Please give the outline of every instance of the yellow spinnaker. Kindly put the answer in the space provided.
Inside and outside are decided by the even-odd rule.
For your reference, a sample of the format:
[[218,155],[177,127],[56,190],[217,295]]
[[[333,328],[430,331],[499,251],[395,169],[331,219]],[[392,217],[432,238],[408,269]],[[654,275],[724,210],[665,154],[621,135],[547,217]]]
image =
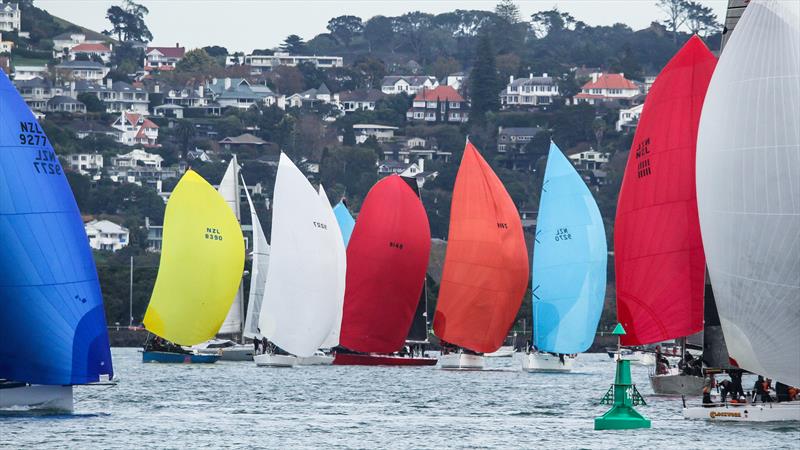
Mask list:
[[181,345],[194,345],[213,338],[221,326],[230,308],[242,278],[245,253],[243,237],[240,226],[230,207],[216,190],[193,170],[187,170],[173,191],[166,207],[163,232],[163,242],[158,275],[144,319],[144,326],[154,334]]

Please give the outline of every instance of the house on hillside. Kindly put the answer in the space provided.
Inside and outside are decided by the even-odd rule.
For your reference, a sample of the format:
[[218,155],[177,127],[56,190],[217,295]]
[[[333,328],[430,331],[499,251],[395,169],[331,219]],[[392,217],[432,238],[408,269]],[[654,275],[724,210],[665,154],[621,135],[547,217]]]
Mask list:
[[593,105],[611,102],[624,103],[631,100],[636,97],[641,93],[639,87],[631,81],[625,78],[623,73],[593,73],[590,81],[583,85],[580,92],[573,97],[573,104],[586,103]]
[[226,151],[236,151],[240,148],[247,147],[256,148],[260,149],[269,144],[268,142],[249,133],[245,133],[238,136],[232,137],[226,137],[218,142]]
[[174,70],[177,64],[184,56],[187,51],[177,43],[174,47],[146,47],[143,63],[144,71],[148,73],[155,70],[162,71],[167,71]]
[[294,67],[302,63],[311,63],[316,67],[322,69],[344,67],[343,57],[337,56],[298,55],[293,55],[283,52],[277,52],[272,55],[248,55],[244,57],[244,64],[250,66],[252,75],[258,75],[270,71],[276,67],[281,66],[287,66]]
[[112,158],[112,164],[107,170],[108,176],[112,181],[122,183],[131,183],[143,186],[145,185],[153,187],[157,192],[161,192],[162,181],[167,179],[178,178],[185,170],[185,164],[182,165],[163,168],[163,159],[160,155],[149,153],[142,149],[135,149],[128,153],[118,155]]
[[417,93],[413,99],[411,108],[406,112],[406,117],[409,122],[438,123],[460,123],[468,121],[469,104],[455,89],[449,86],[439,86],[432,89],[424,89]]
[[102,64],[94,61],[86,61],[74,60],[63,62],[55,66],[56,71],[62,76],[74,80],[100,81],[105,78],[111,69]]
[[74,89],[77,94],[88,93],[95,95],[102,101],[105,107],[105,111],[109,113],[132,112],[139,114],[147,114],[149,106],[149,94],[140,83],[128,84],[130,83],[120,81],[114,82],[110,77],[103,83],[89,82],[85,80],[80,80],[75,82]]
[[19,31],[21,26],[21,12],[18,3],[12,3],[3,3],[0,7],[0,31],[7,32]]
[[86,114],[86,105],[82,102],[71,97],[63,95],[57,95],[47,101],[46,110],[49,112],[57,112],[75,114]]
[[305,107],[312,107],[318,104],[332,104],[338,107],[340,104],[340,99],[339,94],[332,94],[326,84],[322,83],[319,88],[313,88],[302,92],[296,93],[286,97],[286,103],[288,107],[294,107],[298,108]]
[[69,128],[74,131],[75,134],[78,139],[83,139],[87,137],[109,137],[115,141],[120,142],[122,132],[119,130],[98,122],[97,121],[75,120],[70,123]]
[[643,109],[644,103],[628,108],[619,110],[619,118],[615,126],[616,131],[620,132],[624,131],[626,132],[634,130],[638,124],[639,118]]
[[11,53],[15,44],[13,41],[7,40],[3,40],[2,37],[2,33],[0,33],[0,53]]
[[386,142],[391,140],[394,138],[394,134],[398,129],[398,127],[376,124],[355,124],[352,126],[355,135],[356,143],[364,143],[370,137],[375,137],[378,142]]
[[158,147],[157,138],[158,140],[159,127],[141,114],[126,112],[122,112],[110,126],[120,132],[117,142],[129,146],[140,145],[147,147]]
[[14,80],[14,85],[30,109],[36,111],[46,111],[48,101],[57,96],[63,94],[63,89],[55,86],[49,79],[44,79],[36,76],[35,78],[22,80]]
[[431,89],[439,86],[438,80],[433,76],[403,75],[405,76],[386,76],[382,79],[381,86],[381,91],[386,94],[401,94],[399,93],[415,94],[423,89]]
[[361,90],[347,91],[339,93],[340,100],[343,111],[347,113],[358,111],[374,111],[379,100],[386,98],[387,94],[385,94],[379,90],[375,89],[359,89]]
[[48,65],[20,65],[14,64],[13,69],[13,77],[14,81],[21,81],[30,80],[34,78],[46,78],[48,71]]
[[276,106],[281,109],[285,109],[286,105],[286,100],[285,96],[276,94],[266,85],[252,84],[243,78],[215,78],[205,85],[204,96],[220,106],[220,108],[231,107],[242,109],[247,109],[259,103],[269,106]]
[[69,51],[69,60],[75,60],[81,56],[87,57],[84,59],[92,59],[92,57],[100,58],[104,64],[108,64],[110,62],[112,55],[112,51],[111,46],[99,43],[81,43],[72,47]]
[[556,79],[545,73],[541,76],[535,77],[531,74],[526,78],[515,79],[514,76],[510,76],[509,81],[506,87],[500,94],[500,101],[503,109],[515,107],[545,107],[551,105],[559,95],[559,91]]
[[116,252],[129,244],[129,229],[108,220],[93,220],[85,224],[85,229],[89,242],[90,247],[96,250],[102,250]]
[[438,144],[435,138],[410,137],[392,148],[384,151],[384,159],[389,160],[393,159],[399,161],[426,159],[429,160],[440,160],[444,162],[448,162],[452,156],[451,152],[444,151],[439,149]]
[[545,130],[538,127],[503,127],[498,127],[497,148],[498,153],[515,154],[523,154],[527,153],[526,147],[534,138],[537,135]]
[[406,159],[404,162],[388,160],[380,162],[376,173],[380,176],[386,176],[394,174],[409,178],[415,178],[418,186],[422,188],[426,181],[434,179],[438,176],[438,172],[434,171],[425,172],[425,166],[424,159],[420,158],[419,160],[412,162]]
[[82,175],[86,175],[99,173],[103,168],[104,162],[102,154],[96,153],[80,153],[78,154],[71,154],[66,157],[67,158],[69,167],[74,171]]
[[463,93],[466,87],[468,79],[468,75],[464,72],[457,72],[446,76],[444,84],[453,88],[458,91]]
[[568,157],[575,167],[579,170],[589,171],[602,169],[609,161],[610,157],[610,153],[604,152],[599,152],[589,147],[589,150],[576,153],[569,155]]

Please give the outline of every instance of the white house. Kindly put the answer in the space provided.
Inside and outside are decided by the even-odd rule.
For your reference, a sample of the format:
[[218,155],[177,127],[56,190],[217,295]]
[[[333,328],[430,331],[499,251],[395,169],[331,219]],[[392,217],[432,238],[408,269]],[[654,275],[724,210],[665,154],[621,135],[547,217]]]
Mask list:
[[34,78],[44,78],[47,73],[47,65],[40,66],[26,65],[14,65],[14,75],[13,77],[15,81],[19,81],[30,80]]
[[97,250],[103,250],[115,252],[128,245],[129,241],[129,229],[108,220],[93,220],[85,224],[85,230],[89,240],[90,247]]
[[559,89],[555,78],[551,77],[545,72],[542,76],[534,77],[532,73],[526,78],[515,79],[514,76],[510,76],[509,82],[504,90],[500,94],[500,100],[503,108],[516,107],[535,107],[551,105],[559,95]]
[[589,170],[596,170],[601,168],[601,167],[609,162],[610,153],[600,152],[590,148],[588,151],[581,152],[570,155],[568,157],[571,161],[578,169]]
[[616,131],[621,132],[625,128],[630,127],[634,127],[638,122],[640,116],[643,109],[644,104],[643,103],[627,109],[621,109],[619,112],[619,118],[615,125]]
[[431,89],[439,86],[438,80],[433,76],[422,76],[410,75],[408,76],[386,76],[382,79],[381,86],[381,91],[386,94],[398,94],[402,93],[415,94],[423,89]]
[[21,12],[18,3],[5,3],[0,6],[0,31],[7,32],[17,31],[20,30],[21,18]]
[[288,66],[293,67],[306,62],[313,64],[315,67],[324,69],[340,67],[344,67],[343,58],[339,56],[294,55],[284,52],[277,52],[272,55],[246,55],[243,62],[251,67],[251,74],[255,75],[270,71],[274,68],[280,66]]
[[340,93],[340,99],[343,111],[347,113],[358,111],[374,111],[379,100],[387,96],[379,90],[375,89],[361,89],[363,90],[345,91]]
[[63,89],[57,86],[54,86],[50,80],[37,77],[29,79],[14,80],[14,85],[22,97],[31,109],[37,111],[45,111],[47,108],[47,102],[56,96],[63,95]]
[[67,75],[73,79],[81,80],[98,81],[103,80],[111,69],[95,61],[81,61],[75,60],[73,61],[67,61],[55,66],[56,70],[63,75]]
[[445,85],[449,86],[458,91],[461,91],[464,86],[465,88],[468,77],[468,75],[463,72],[457,72],[447,76],[445,79]]
[[497,150],[500,153],[506,153],[523,154],[527,153],[527,145],[540,133],[544,131],[541,127],[503,127],[498,127]]
[[[208,99],[214,102],[219,109],[227,107],[232,107],[240,109],[247,109],[261,102],[266,106],[276,106],[281,109],[285,109],[286,105],[286,96],[274,93],[271,89],[265,85],[257,84],[252,84],[244,78],[213,78],[210,82],[206,84],[205,90],[199,90]],[[206,109],[215,107],[215,105],[209,104]]]
[[375,137],[380,142],[385,142],[394,138],[394,132],[398,130],[398,127],[376,124],[354,124],[353,129],[357,143],[363,143],[370,137]]
[[104,44],[96,43],[84,43],[86,42],[75,45],[71,48],[69,54],[69,59],[74,60],[80,55],[87,56],[89,60],[94,56],[98,57],[106,64],[110,62],[112,54],[112,50],[111,47]]
[[135,149],[125,154],[121,154],[112,158],[112,165],[117,168],[145,167],[150,169],[159,170],[162,168],[163,158],[159,155],[149,153],[142,149]]
[[585,102],[592,105],[609,101],[630,100],[640,94],[640,89],[636,84],[625,78],[623,73],[591,73],[591,80],[582,86],[581,91],[573,97],[574,104]]
[[145,72],[149,72],[155,70],[163,71],[174,70],[177,64],[185,55],[185,48],[176,43],[175,47],[146,47],[143,65]]
[[103,103],[105,107],[105,111],[109,113],[119,113],[124,111],[142,114],[147,114],[149,105],[149,93],[140,85],[132,85],[123,81],[114,82],[111,78],[107,78],[104,83],[92,82],[84,80],[79,80],[74,83],[74,89],[77,94],[90,93],[98,97]]
[[154,123],[140,114],[126,112],[122,112],[111,125],[111,127],[121,132],[117,142],[128,146],[141,145],[147,147],[154,147],[158,146],[157,141],[158,137],[159,127]]
[[102,155],[98,153],[81,153],[79,154],[72,154],[68,155],[68,162],[71,169],[83,175],[85,175],[102,170],[104,164]]

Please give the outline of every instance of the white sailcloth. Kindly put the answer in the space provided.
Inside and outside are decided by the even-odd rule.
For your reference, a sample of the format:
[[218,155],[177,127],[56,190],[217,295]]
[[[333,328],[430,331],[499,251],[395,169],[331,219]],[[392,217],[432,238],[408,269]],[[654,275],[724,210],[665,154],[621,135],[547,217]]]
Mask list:
[[332,299],[332,293],[338,293],[340,280],[339,258],[336,247],[342,240],[338,225],[329,208],[325,209],[319,195],[306,178],[285,154],[281,154],[273,197],[272,242],[269,268],[259,321],[262,334],[287,352],[302,357],[312,356],[330,333],[338,316],[337,305]]
[[[332,348],[339,345],[339,341],[343,312],[346,271],[346,250],[344,245],[344,241],[340,239],[337,244],[336,253],[338,262],[337,266],[338,272],[338,289],[334,292],[331,300],[337,305],[337,316],[331,329],[327,337],[320,346],[320,348]],[[322,185],[319,185],[319,192],[320,199],[323,203],[323,208],[329,213],[331,221],[338,223],[328,198]]]
[[[218,191],[232,209],[237,219],[241,224],[240,207],[240,189],[238,181],[239,177],[239,168],[236,155],[234,153],[219,186]],[[243,299],[243,290],[241,282],[227,316],[218,333],[225,334],[238,333],[242,331]]]
[[754,1],[750,2],[722,54],[708,89],[699,126],[697,149],[697,194],[700,222],[709,271],[723,331],[730,355],[743,368],[790,385],[800,385],[800,190],[800,27],[798,2]]
[[247,199],[251,214],[251,220],[253,231],[253,252],[250,287],[247,310],[243,332],[244,336],[250,338],[261,338],[261,334],[258,329],[259,323],[259,316],[264,293],[269,265],[270,253],[270,247],[265,236],[261,225],[252,201],[243,179],[242,183],[245,188]]

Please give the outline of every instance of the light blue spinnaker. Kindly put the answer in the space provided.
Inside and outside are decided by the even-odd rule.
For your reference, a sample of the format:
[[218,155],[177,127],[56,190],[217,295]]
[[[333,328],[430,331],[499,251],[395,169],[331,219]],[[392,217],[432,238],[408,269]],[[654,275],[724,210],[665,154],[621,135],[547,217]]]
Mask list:
[[585,352],[592,344],[603,307],[606,285],[607,245],[603,221],[593,196],[576,170],[555,144],[551,142],[538,213],[532,270],[533,304],[533,343],[539,351],[568,354]]
[[112,365],[102,299],[96,269],[78,208],[62,168],[50,142],[31,112],[6,75],[0,76],[0,378],[35,384],[62,385],[84,384],[98,381],[101,375],[112,376]]
[[349,211],[343,199],[332,209],[339,225],[344,242],[345,248],[347,247],[353,230],[355,225],[355,221]]

